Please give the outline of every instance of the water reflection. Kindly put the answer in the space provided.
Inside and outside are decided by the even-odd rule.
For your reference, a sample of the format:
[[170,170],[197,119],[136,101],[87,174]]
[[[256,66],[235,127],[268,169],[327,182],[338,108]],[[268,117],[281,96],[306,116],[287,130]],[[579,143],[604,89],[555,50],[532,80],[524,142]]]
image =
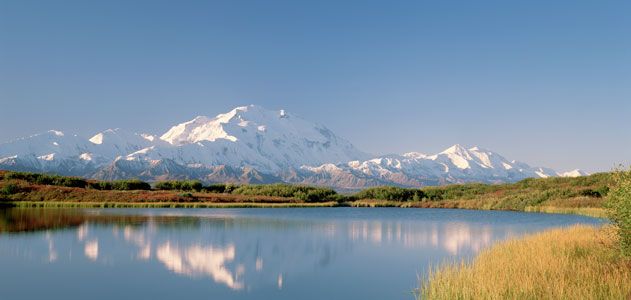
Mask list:
[[389,244],[399,244],[405,247],[411,248],[432,247],[440,248],[453,255],[457,255],[462,252],[479,251],[493,242],[492,237],[493,233],[490,225],[486,225],[473,227],[466,223],[458,222],[448,222],[440,226],[433,224],[429,224],[421,230],[415,228],[419,224],[406,224],[394,221],[392,222],[372,221],[374,222],[354,222],[350,224],[348,234],[349,238],[354,241],[362,241],[372,243],[376,245]]
[[[124,239],[128,242],[138,247],[138,251],[137,255],[138,259],[147,260],[151,257],[151,251],[152,247],[150,241],[149,241],[145,231],[147,228],[144,230],[137,230],[127,224],[124,228],[123,233]],[[155,229],[155,227],[151,226],[146,226],[150,228]]]
[[58,256],[54,246],[54,243],[52,238],[50,232],[46,232],[45,238],[48,243],[48,260],[49,262],[53,262],[56,261]]
[[[234,292],[235,297],[271,287],[278,292],[303,288],[312,281],[324,280],[329,286],[334,282],[351,286],[363,280],[370,291],[370,282],[389,279],[389,285],[402,289],[415,287],[416,275],[426,267],[423,261],[438,263],[446,258],[471,256],[500,239],[557,224],[563,225],[588,219],[569,219],[563,223],[541,223],[537,216],[520,214],[518,218],[500,218],[501,222],[481,222],[473,215],[463,217],[447,211],[432,215],[422,210],[406,210],[403,216],[391,216],[385,210],[381,216],[373,210],[348,219],[344,210],[315,210],[310,211],[292,210],[81,210],[59,209],[7,209],[0,212],[0,262],[19,253],[33,252],[33,259],[39,255],[50,264],[71,265],[78,263],[72,253],[82,252],[86,264],[105,265],[113,269],[135,262],[142,264],[132,269],[139,276],[146,276],[141,266],[156,267],[176,276],[210,282]],[[33,238],[39,236],[47,243],[40,246]],[[386,295],[374,290],[369,296]],[[399,284],[401,280],[412,285],[406,287]]]
[[85,243],[84,249],[84,253],[86,257],[95,262],[98,258],[99,249],[99,245],[98,240],[95,239]]
[[176,273],[191,276],[207,275],[216,282],[237,290],[243,288],[243,283],[239,282],[225,264],[234,260],[235,256],[235,246],[231,244],[224,248],[218,247],[194,245],[186,247],[181,247],[174,245],[170,242],[166,242],[157,248],[156,253],[156,258],[160,261],[170,270]]

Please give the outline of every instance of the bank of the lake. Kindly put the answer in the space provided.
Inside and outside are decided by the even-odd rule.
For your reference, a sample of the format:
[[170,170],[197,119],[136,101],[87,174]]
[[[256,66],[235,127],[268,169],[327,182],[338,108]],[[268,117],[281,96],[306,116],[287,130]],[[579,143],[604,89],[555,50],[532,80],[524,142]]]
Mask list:
[[237,184],[213,184],[205,185],[197,181],[164,181],[151,184],[137,180],[100,181],[44,174],[0,171],[0,203],[25,207],[238,207],[329,207],[333,206],[372,207],[457,208],[461,209],[496,210],[579,214],[597,217],[605,216],[603,204],[611,182],[611,173],[603,173],[577,178],[554,178],[528,179],[508,184],[484,184],[472,183],[420,188],[380,187],[369,188],[353,194],[341,194],[329,188],[282,184],[241,185]]
[[594,227],[581,225],[568,228],[556,229],[534,234],[520,239],[502,242],[482,252],[471,262],[455,262],[442,265],[435,269],[425,278],[417,295],[417,299],[628,299],[631,295],[631,259],[622,255],[618,248],[618,238],[614,228],[610,226]]
[[[631,171],[620,171],[612,173],[611,189],[607,198],[607,215],[611,223],[602,227],[578,226],[550,230],[520,239],[505,241],[482,252],[472,261],[453,262],[441,265],[429,272],[428,276],[423,280],[417,296],[421,299],[631,299]],[[535,209],[546,212],[548,208],[540,207]],[[559,210],[553,207],[552,211]]]
[[36,201],[15,201],[6,203],[6,206],[21,208],[113,208],[292,208],[321,207],[338,207],[341,205],[336,202],[318,202],[314,203],[300,202],[284,202],[280,203],[254,202],[166,202],[83,202],[61,201],[50,201],[46,202]]

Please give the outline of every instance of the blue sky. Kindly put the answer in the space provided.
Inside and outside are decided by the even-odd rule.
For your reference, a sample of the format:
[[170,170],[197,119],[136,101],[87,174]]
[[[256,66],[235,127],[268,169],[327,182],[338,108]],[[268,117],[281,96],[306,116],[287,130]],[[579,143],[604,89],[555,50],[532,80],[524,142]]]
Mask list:
[[283,109],[324,124],[365,151],[377,154],[415,151],[434,153],[454,144],[478,145],[528,163],[560,169],[608,170],[617,163],[629,163],[631,154],[631,1],[209,1],[0,1],[0,142],[54,128],[87,136],[104,129],[118,127],[160,134],[172,125],[199,115],[215,115],[239,105],[254,103],[272,109]]

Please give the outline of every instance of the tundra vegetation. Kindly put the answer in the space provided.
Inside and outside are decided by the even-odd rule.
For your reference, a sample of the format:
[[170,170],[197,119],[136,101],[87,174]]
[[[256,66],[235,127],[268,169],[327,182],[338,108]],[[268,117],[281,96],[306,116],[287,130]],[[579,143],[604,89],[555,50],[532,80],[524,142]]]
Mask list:
[[205,184],[196,180],[172,180],[150,183],[135,179],[128,180],[103,181],[36,173],[0,171],[0,199],[5,202],[39,205],[78,205],[82,203],[117,203],[122,206],[135,204],[163,206],[167,203],[194,203],[199,206],[204,203],[239,203],[258,204],[273,203],[314,204],[321,203],[327,206],[360,206],[368,207],[383,206],[441,208],[452,208],[576,213],[597,216],[605,216],[604,203],[610,187],[618,175],[610,173],[603,173],[577,178],[558,178],[526,179],[515,183],[505,184],[488,184],[472,183],[420,188],[406,188],[389,186],[368,188],[352,194],[341,194],[330,188],[285,184],[267,184],[255,185],[228,183]]
[[611,219],[611,225],[599,228],[580,226],[552,230],[501,243],[483,251],[475,259],[436,266],[421,282],[416,294],[419,299],[503,299],[507,298],[548,299],[623,299],[631,296],[631,171],[618,171],[575,178],[554,178],[528,179],[508,184],[457,184],[419,189],[395,187],[373,187],[351,194],[341,194],[329,188],[286,184],[246,185],[231,183],[206,184],[192,180],[173,180],[150,183],[139,180],[102,181],[35,173],[0,171],[0,203],[13,206],[134,207],[282,207],[305,206],[346,206],[369,207],[380,206],[506,210],[573,213],[605,217]]
[[[471,261],[466,261],[446,263],[431,270],[428,276],[421,281],[420,287],[416,294],[418,299],[631,299],[631,293],[631,191],[631,171],[616,171],[607,175],[610,189],[600,188],[590,190],[606,198],[604,204],[612,224],[601,227],[577,226],[552,230],[531,235],[521,239],[505,241],[483,251]],[[573,182],[577,184],[582,184],[594,178],[586,177]],[[582,193],[589,197],[592,194],[585,189]]]

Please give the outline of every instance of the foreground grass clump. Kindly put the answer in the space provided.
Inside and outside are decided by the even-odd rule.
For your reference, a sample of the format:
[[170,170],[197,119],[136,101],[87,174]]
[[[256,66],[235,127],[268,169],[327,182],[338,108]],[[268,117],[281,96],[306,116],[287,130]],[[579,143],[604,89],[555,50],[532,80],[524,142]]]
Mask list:
[[618,228],[619,235],[620,239],[621,249],[624,255],[631,256],[631,171],[618,171],[613,174],[614,184],[612,189],[608,196],[606,204],[609,211],[609,218]]
[[620,255],[618,238],[613,227],[594,228],[587,226],[576,226],[569,228],[552,230],[526,237],[522,239],[506,241],[484,251],[470,263],[465,262],[446,264],[431,272],[426,281],[422,282],[417,298],[422,299],[628,299],[631,295],[631,260]]

